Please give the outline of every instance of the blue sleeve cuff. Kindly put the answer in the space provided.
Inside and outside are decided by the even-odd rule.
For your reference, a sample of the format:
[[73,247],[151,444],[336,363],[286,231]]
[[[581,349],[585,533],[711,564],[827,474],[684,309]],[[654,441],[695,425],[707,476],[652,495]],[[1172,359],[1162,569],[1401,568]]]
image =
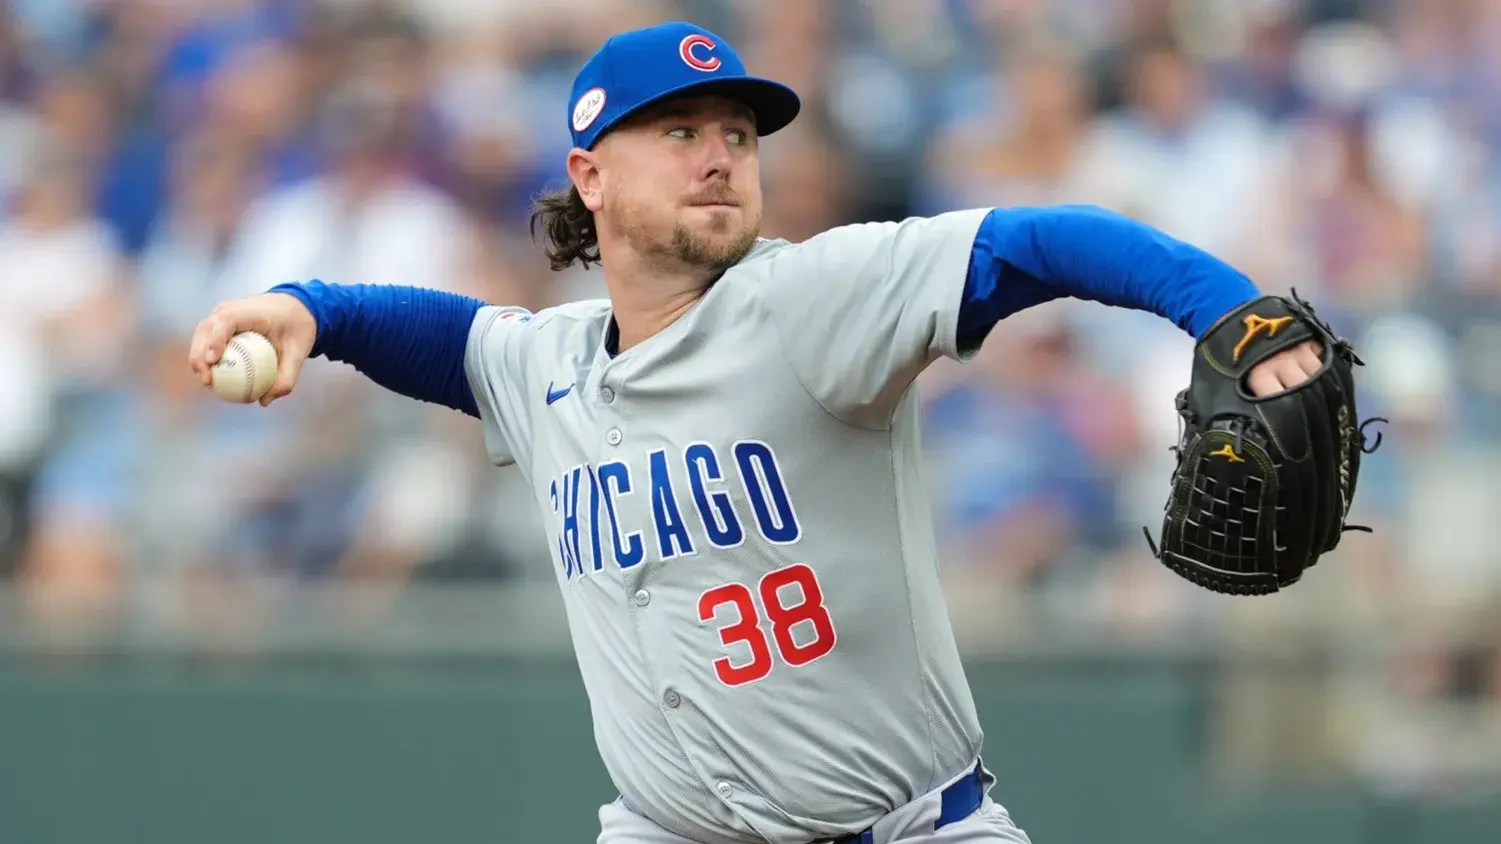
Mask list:
[[[325,353],[321,346],[328,333],[327,309],[323,307],[321,299],[312,295],[304,284],[292,283],[284,283],[270,289],[268,293],[280,293],[290,295],[299,300],[315,319],[316,329],[315,341],[308,357],[317,357]],[[314,281],[307,284],[321,285],[321,282]]]

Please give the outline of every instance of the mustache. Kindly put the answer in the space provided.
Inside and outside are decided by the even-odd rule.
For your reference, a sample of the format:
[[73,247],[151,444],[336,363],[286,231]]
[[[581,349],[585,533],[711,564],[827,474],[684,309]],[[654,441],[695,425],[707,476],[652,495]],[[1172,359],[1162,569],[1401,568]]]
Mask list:
[[741,200],[737,193],[727,186],[716,182],[713,186],[690,196],[685,200],[685,204],[689,206],[716,205],[727,205],[738,206],[742,204]]

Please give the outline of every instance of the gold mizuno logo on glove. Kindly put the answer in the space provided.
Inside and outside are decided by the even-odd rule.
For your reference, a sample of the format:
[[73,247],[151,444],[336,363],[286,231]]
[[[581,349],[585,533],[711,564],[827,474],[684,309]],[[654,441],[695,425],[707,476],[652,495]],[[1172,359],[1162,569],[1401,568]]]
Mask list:
[[1220,456],[1225,457],[1231,462],[1244,462],[1243,458],[1237,455],[1230,444],[1226,444],[1221,449],[1209,453],[1209,456]]
[[1281,329],[1293,321],[1293,317],[1266,318],[1253,314],[1244,317],[1245,333],[1233,351],[1233,360],[1238,361],[1247,346],[1251,343],[1254,338],[1263,333],[1270,339]]

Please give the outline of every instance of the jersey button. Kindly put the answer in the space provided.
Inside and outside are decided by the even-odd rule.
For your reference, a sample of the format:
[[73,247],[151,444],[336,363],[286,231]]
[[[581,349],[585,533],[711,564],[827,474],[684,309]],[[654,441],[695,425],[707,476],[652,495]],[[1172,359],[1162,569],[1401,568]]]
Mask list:
[[602,387],[599,392],[599,396],[602,401],[607,404],[612,403],[615,397],[615,393],[610,387]]
[[614,446],[619,445],[623,439],[623,433],[617,428],[611,428],[606,435],[606,440],[609,445]]
[[722,797],[727,798],[731,796],[733,790],[731,785],[726,782],[721,782],[716,785],[716,790],[720,795]]
[[670,689],[665,692],[663,699],[666,707],[675,709],[680,705],[681,701],[679,693],[674,690]]
[[637,606],[646,606],[650,601],[650,593],[646,590],[643,589],[636,592],[633,598]]

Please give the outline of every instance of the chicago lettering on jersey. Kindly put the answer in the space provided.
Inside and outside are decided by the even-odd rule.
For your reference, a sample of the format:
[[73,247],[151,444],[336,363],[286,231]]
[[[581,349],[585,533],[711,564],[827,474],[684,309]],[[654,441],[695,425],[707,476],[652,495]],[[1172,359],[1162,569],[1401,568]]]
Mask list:
[[[675,452],[661,449],[650,452],[637,462],[616,461],[572,467],[550,482],[549,495],[556,520],[556,546],[567,578],[571,579],[602,570],[607,557],[621,569],[630,569],[649,559],[660,561],[695,555],[706,549],[729,549],[743,544],[752,530],[769,543],[783,545],[798,542],[802,531],[775,452],[763,441],[747,440],[734,443],[726,455],[707,442],[695,442]],[[649,511],[649,517],[632,520],[629,514]]]

